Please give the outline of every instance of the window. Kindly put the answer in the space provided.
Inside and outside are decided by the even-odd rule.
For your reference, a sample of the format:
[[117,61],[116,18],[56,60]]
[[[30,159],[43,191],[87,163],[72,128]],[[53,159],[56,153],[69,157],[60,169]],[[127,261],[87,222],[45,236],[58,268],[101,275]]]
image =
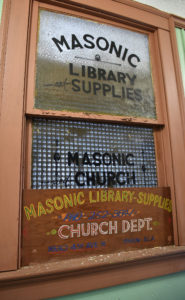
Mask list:
[[[121,250],[147,248],[164,245],[174,244],[172,225],[171,205],[170,193],[158,188],[161,183],[158,177],[157,166],[165,163],[157,159],[156,152],[161,146],[156,147],[154,139],[162,133],[158,133],[162,120],[161,109],[155,103],[160,100],[158,95],[154,96],[154,89],[152,81],[151,63],[149,47],[151,46],[153,35],[150,31],[134,31],[119,25],[115,26],[66,14],[61,11],[56,12],[52,6],[45,8],[39,2],[32,14],[38,15],[37,45],[30,57],[30,64],[35,61],[35,71],[30,76],[28,84],[28,94],[27,113],[34,115],[28,123],[32,127],[30,135],[32,145],[31,156],[27,160],[31,165],[30,184],[24,194],[23,230],[27,233],[23,234],[22,258],[23,266],[33,262],[50,261],[54,257],[62,260],[67,257],[86,256],[90,254],[107,253]],[[38,235],[37,221],[41,224]],[[55,196],[50,193],[56,188]],[[45,118],[38,118],[42,112]],[[158,235],[159,230],[163,232],[163,236]],[[83,116],[78,120],[79,112]],[[169,230],[165,230],[167,221]],[[33,31],[34,39],[37,31]],[[124,120],[129,117],[126,125]],[[54,113],[56,119],[51,119]],[[158,85],[156,79],[155,90]],[[132,188],[139,188],[137,192]],[[36,201],[36,194],[40,195]]]
[[[49,266],[50,273],[56,274],[55,263],[57,258],[57,267],[70,272],[73,279],[74,291],[81,291],[76,286],[81,286],[78,280],[84,275],[90,278],[96,269],[98,278],[105,275],[111,277],[111,271],[124,273],[128,269],[129,278],[133,277],[132,267],[128,260],[135,261],[139,275],[141,266],[138,261],[145,257],[145,275],[141,278],[146,278],[151,267],[155,275],[170,273],[170,264],[178,271],[183,269],[184,219],[184,209],[182,196],[184,192],[184,153],[183,130],[176,78],[171,46],[167,14],[158,14],[151,9],[144,11],[140,5],[123,1],[109,1],[107,6],[91,1],[87,5],[80,1],[69,4],[60,1],[48,3],[24,0],[21,5],[12,0],[6,55],[1,126],[3,150],[1,156],[3,173],[1,191],[3,197],[7,199],[2,212],[8,212],[2,223],[6,225],[6,235],[3,235],[7,251],[2,250],[3,270],[10,270],[18,268],[19,280],[25,276],[25,266],[36,263],[35,267],[26,267],[36,276],[38,264],[52,262]],[[16,16],[16,27],[19,33],[20,45],[16,46],[14,32],[15,25],[13,16]],[[87,284],[84,290],[101,287],[97,281],[92,284]],[[46,270],[43,264],[42,274],[39,278],[41,283]],[[73,276],[78,269],[84,269],[80,276]],[[112,284],[124,283],[115,277]],[[16,47],[16,60],[12,53],[13,45]],[[6,251],[12,254],[7,262]],[[63,285],[64,293],[68,293],[69,289]],[[123,264],[123,257],[127,257],[127,264]],[[134,280],[142,279],[134,274]],[[19,228],[20,210],[22,221]],[[79,235],[83,235],[83,239],[79,242]],[[110,283],[107,276],[107,282],[101,288]],[[175,267],[177,260],[182,262]],[[71,283],[66,273],[66,280]],[[173,210],[173,221],[170,217]],[[61,275],[61,269],[56,270]],[[155,267],[151,260],[155,260]]]

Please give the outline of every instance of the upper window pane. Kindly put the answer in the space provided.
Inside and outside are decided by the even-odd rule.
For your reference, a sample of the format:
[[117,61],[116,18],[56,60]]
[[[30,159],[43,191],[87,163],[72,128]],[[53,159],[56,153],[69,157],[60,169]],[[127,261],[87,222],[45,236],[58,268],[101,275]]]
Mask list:
[[155,104],[151,73],[148,40],[147,35],[103,24],[40,9],[36,67],[35,108],[49,110],[83,112],[140,117],[155,119],[156,115]]

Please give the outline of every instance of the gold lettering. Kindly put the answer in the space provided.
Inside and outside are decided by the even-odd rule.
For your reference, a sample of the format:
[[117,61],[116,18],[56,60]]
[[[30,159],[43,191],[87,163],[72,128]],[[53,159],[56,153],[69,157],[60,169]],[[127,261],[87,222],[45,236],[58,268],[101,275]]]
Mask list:
[[37,216],[35,209],[34,204],[30,204],[30,207],[24,206],[24,209],[27,220],[29,221],[31,216],[33,216],[35,219]]
[[45,208],[44,208],[42,203],[39,201],[38,204],[38,216],[41,216],[42,214],[46,215],[47,214]]

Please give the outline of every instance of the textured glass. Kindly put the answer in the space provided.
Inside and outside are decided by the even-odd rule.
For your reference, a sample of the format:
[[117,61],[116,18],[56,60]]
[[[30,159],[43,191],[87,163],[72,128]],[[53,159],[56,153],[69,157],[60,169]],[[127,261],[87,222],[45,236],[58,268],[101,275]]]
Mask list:
[[152,83],[149,52],[148,39],[147,35],[83,19],[44,10],[40,10],[38,28],[38,37],[36,66],[35,108],[50,110],[84,112],[91,112],[116,115],[140,117],[156,119],[155,102]]
[[153,132],[151,128],[136,127],[114,124],[92,123],[81,121],[73,121],[49,119],[33,119],[32,159],[32,189],[39,189],[83,188],[124,187],[157,187],[156,165]]

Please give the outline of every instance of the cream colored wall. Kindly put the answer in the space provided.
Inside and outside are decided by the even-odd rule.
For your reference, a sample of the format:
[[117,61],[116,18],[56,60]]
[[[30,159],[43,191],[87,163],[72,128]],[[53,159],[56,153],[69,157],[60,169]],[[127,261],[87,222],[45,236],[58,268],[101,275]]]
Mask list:
[[185,0],[134,0],[132,1],[138,2],[151,6],[168,13],[179,16],[183,18],[185,18]]
[[0,23],[1,21],[2,10],[3,0],[0,0]]

